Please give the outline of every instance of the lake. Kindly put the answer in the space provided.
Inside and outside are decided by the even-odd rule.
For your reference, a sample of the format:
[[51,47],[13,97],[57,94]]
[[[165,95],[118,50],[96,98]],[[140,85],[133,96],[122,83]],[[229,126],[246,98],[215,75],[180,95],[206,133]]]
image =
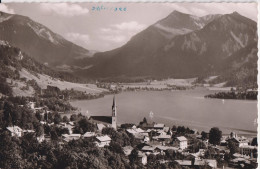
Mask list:
[[[254,122],[257,117],[257,101],[243,100],[234,100],[208,99],[204,98],[204,95],[215,93],[217,91],[211,91],[205,88],[197,88],[193,90],[175,91],[149,91],[127,92],[123,92],[116,95],[118,123],[138,123],[145,117],[150,121],[154,121],[158,123],[164,123],[168,126],[177,125],[182,125],[197,129],[200,131],[208,131],[212,127],[219,127],[225,134],[235,131],[239,134],[251,134],[256,135],[257,131],[257,126]],[[103,98],[92,100],[71,101],[71,104],[76,107],[80,108],[84,115],[111,115],[111,110],[113,95],[108,95]],[[150,112],[153,112],[153,117],[150,117]]]

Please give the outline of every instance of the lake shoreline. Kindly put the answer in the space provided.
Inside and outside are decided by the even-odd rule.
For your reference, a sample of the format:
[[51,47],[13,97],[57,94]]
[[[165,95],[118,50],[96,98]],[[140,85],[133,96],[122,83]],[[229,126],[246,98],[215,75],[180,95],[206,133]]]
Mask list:
[[[240,100],[229,100],[224,103],[219,99],[205,99],[203,95],[212,92],[204,88],[197,88],[193,90],[177,91],[170,92],[166,91],[159,92],[155,91],[121,92],[115,95],[118,103],[119,119],[117,120],[121,123],[138,123],[145,117],[149,118],[149,112],[153,111],[155,115],[152,120],[158,123],[162,122],[171,126],[175,124],[194,127],[195,128],[208,129],[216,126],[228,131],[240,131],[237,133],[244,133],[256,136],[257,132],[254,127],[242,127],[245,126],[252,126],[254,120],[253,117],[257,118],[257,111],[254,107],[251,111],[252,118],[242,118],[245,116],[239,111],[246,112],[253,105],[257,105],[257,102],[249,100],[250,101]],[[73,107],[77,107],[81,113],[88,116],[95,115],[110,115],[111,110],[110,110],[112,102],[112,95],[107,95],[101,98],[93,100],[83,100],[70,102]],[[230,125],[229,124],[231,120],[226,120],[233,116],[239,119],[241,125],[235,123]],[[210,116],[214,111],[214,114],[218,114],[215,119]],[[188,104],[188,109],[186,103],[190,102],[191,100],[190,107]],[[223,110],[218,111],[217,109],[222,107]],[[228,111],[232,115],[229,115],[224,111]],[[208,117],[213,122],[208,122]],[[249,120],[251,123],[244,123]],[[172,103],[168,100],[172,99]],[[242,107],[237,109],[236,107]],[[192,120],[192,122],[188,120]],[[195,112],[197,113],[190,113]],[[199,120],[204,119],[206,120]]]

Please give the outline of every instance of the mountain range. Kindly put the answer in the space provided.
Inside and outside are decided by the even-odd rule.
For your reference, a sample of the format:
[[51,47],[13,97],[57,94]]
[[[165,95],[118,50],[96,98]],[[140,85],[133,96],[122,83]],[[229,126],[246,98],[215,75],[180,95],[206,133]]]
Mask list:
[[[46,27],[24,16],[7,14],[2,12],[0,14],[0,39],[7,41],[14,46],[19,48],[40,62],[45,63],[54,68],[58,68],[71,71],[74,75],[86,78],[108,78],[123,77],[166,78],[170,77],[177,78],[196,77],[201,76],[220,75],[220,79],[228,81],[232,77],[233,81],[242,77],[242,82],[257,71],[257,43],[258,39],[257,34],[257,22],[243,16],[236,12],[230,14],[218,15],[208,15],[201,17],[174,11],[165,18],[155,23],[139,33],[135,34],[124,46],[105,52],[98,52],[94,54],[90,51],[74,44],[66,40]],[[243,72],[247,76],[241,76],[241,72]],[[224,73],[229,72],[229,77]]]
[[59,66],[65,64],[71,64],[79,58],[89,57],[92,55],[90,51],[79,46],[65,39],[61,36],[53,32],[48,28],[43,25],[32,20],[28,17],[15,14],[8,14],[0,11],[0,40],[8,41],[12,46],[20,48],[24,52],[31,56],[38,61],[47,65],[54,67]]

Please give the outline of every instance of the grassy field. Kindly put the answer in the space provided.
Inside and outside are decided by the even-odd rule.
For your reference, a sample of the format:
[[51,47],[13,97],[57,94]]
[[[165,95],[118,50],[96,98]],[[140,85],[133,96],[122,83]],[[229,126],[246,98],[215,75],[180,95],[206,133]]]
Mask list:
[[74,83],[65,81],[61,81],[61,80],[53,78],[47,75],[41,74],[34,75],[25,69],[23,69],[18,73],[20,73],[20,77],[23,78],[23,77],[27,79],[28,80],[33,80],[33,78],[42,89],[46,89],[48,85],[57,87],[61,90],[63,90],[68,89],[68,90],[72,89],[88,93],[100,93],[104,91],[108,91],[105,89],[99,88],[94,84],[86,84]]

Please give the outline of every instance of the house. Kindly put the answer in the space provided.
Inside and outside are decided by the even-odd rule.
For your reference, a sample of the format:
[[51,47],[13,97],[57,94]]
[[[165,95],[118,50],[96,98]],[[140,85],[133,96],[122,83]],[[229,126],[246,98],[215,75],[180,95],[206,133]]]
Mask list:
[[66,125],[62,126],[62,128],[68,129],[70,135],[71,134],[73,133],[73,128],[75,127],[69,124],[64,124]]
[[191,166],[192,164],[193,163],[189,160],[175,160],[175,162],[177,162],[180,166],[184,167],[182,166]]
[[34,110],[36,102],[28,102],[27,105],[29,108]]
[[32,130],[23,130],[23,133],[34,133],[36,131]]
[[99,130],[101,132],[103,128],[107,127],[105,125],[101,123],[97,123],[98,132]]
[[150,142],[150,138],[147,136],[145,136],[143,142],[145,143],[149,143]]
[[257,147],[256,146],[244,145],[242,146],[240,146],[239,149],[240,154],[245,155],[249,155],[250,156],[257,152]]
[[217,161],[212,159],[195,159],[194,165],[197,166],[209,166],[209,167],[214,169],[217,168]]
[[243,137],[233,137],[235,138],[228,139],[228,141],[232,141],[236,143],[238,147],[247,146],[248,146],[249,141],[245,138]]
[[36,138],[39,143],[43,142],[45,139],[45,137],[43,133],[41,136],[39,136]]
[[83,135],[82,136],[83,138],[87,138],[94,137],[96,135],[95,132],[87,132]]
[[144,152],[148,152],[153,153],[155,151],[156,147],[154,146],[144,146],[141,150]]
[[165,126],[164,124],[158,123],[159,124],[154,124],[154,129],[161,130],[163,130]]
[[147,164],[147,158],[146,154],[139,151],[138,154],[138,158],[144,166],[145,165]]
[[23,131],[20,127],[16,126],[11,126],[13,127],[9,127],[5,128],[11,133],[11,136],[14,136],[21,137],[23,133]]
[[112,139],[108,136],[106,135],[104,136],[96,137],[96,142],[95,142],[98,147],[102,147],[107,146],[110,144],[111,140]]
[[133,134],[136,139],[144,140],[146,138],[144,137],[149,137],[148,133],[140,128],[136,128],[132,129],[127,129],[126,131],[131,134]]
[[183,136],[177,137],[177,140],[176,140],[180,149],[182,149],[182,150],[187,148],[188,147],[188,143],[186,138]]
[[168,133],[170,131],[170,127],[164,127],[163,130],[164,132]]
[[81,135],[82,134],[62,134],[63,140],[67,142],[74,140],[76,140],[80,139]]

